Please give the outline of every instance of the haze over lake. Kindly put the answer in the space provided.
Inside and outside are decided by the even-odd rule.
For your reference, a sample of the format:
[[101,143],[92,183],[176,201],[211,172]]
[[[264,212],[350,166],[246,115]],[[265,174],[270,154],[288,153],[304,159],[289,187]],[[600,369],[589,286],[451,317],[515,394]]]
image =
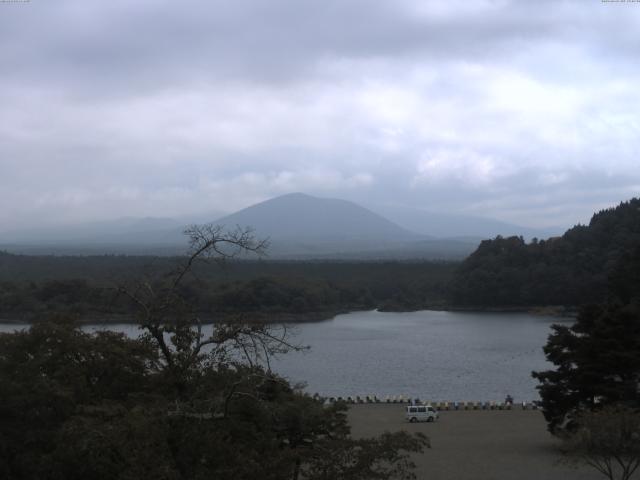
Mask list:
[[[378,395],[405,395],[433,400],[472,401],[502,400],[510,393],[517,401],[539,399],[530,371],[550,368],[542,351],[552,323],[564,323],[567,319],[518,313],[491,313],[424,311],[399,313],[367,311],[344,314],[324,322],[289,325],[294,343],[309,345],[309,351],[288,353],[272,361],[272,368],[294,382],[307,382],[307,392],[331,396]],[[110,328],[135,336],[139,332],[136,325],[93,325],[85,328],[92,330]],[[16,325],[0,324],[0,331],[12,331]]]

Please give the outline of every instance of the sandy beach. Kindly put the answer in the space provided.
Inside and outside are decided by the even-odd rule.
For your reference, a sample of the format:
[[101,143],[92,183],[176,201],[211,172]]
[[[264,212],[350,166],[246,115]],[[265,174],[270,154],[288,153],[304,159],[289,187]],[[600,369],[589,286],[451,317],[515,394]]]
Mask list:
[[350,406],[349,419],[354,437],[363,437],[375,435],[388,431],[406,430],[410,432],[422,432],[430,437],[432,448],[415,457],[418,478],[422,480],[503,480],[511,479],[526,480],[561,479],[566,480],[594,480],[605,478],[589,467],[574,468],[563,463],[556,448],[557,442],[546,430],[546,424],[540,411],[534,410],[441,411],[438,422],[411,424],[404,419],[404,405],[394,404],[364,404]]

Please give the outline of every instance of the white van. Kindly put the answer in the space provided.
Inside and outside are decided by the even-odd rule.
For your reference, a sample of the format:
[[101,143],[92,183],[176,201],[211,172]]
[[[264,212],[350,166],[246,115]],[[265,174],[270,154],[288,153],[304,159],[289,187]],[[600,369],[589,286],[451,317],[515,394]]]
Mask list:
[[429,405],[411,405],[406,407],[406,411],[405,418],[410,422],[417,422],[421,421],[432,422],[438,418],[438,414],[437,410],[433,407]]

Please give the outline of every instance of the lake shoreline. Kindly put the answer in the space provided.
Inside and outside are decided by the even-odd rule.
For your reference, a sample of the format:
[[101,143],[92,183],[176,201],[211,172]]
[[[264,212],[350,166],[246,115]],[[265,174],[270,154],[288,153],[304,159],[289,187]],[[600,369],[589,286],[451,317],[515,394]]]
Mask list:
[[[224,314],[204,316],[200,316],[202,325],[211,325],[228,321],[242,321],[248,323],[275,324],[290,323],[317,323],[330,320],[341,314],[351,313],[366,310],[333,310],[327,311],[299,313],[281,312],[274,313],[254,312],[249,312],[233,314]],[[67,315],[75,320],[80,325],[114,325],[118,324],[135,325],[139,323],[133,314],[107,314],[93,313],[80,316],[76,314]],[[52,315],[42,315],[43,320],[38,320],[31,318],[0,317],[0,324],[17,325],[30,325],[43,322],[52,317]]]
[[[512,313],[517,314],[524,313],[542,316],[552,316],[566,318],[575,318],[577,314],[577,307],[568,306],[527,306],[523,307],[505,306],[486,307],[470,306],[436,305],[430,305],[418,308],[395,308],[391,309],[383,307],[373,309],[333,310],[300,313],[284,312],[260,312],[224,313],[206,316],[201,316],[201,323],[206,326],[227,321],[242,321],[248,323],[275,324],[292,323],[290,324],[317,323],[332,320],[338,315],[361,312],[408,313],[424,311],[470,313]],[[70,313],[69,316],[75,319],[79,325],[114,324],[127,324],[134,325],[139,323],[132,314],[114,314],[94,313],[81,315]],[[18,317],[0,317],[0,324],[23,325],[29,325],[42,322],[33,318],[28,318]],[[44,314],[42,318],[50,318],[51,314]]]
[[554,305],[511,306],[462,306],[449,305],[440,308],[433,306],[424,310],[453,312],[496,313],[526,313],[534,315],[548,316],[569,317],[573,318],[577,316],[578,311],[578,307],[574,306]]

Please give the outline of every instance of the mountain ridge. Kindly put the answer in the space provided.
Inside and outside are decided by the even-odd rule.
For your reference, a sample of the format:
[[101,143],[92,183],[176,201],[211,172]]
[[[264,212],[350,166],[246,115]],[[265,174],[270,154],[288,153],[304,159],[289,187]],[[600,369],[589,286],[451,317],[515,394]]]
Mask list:
[[423,238],[423,236],[405,229],[376,213],[351,201],[332,198],[321,198],[297,192],[272,198],[245,208],[219,219],[215,223],[229,225],[251,226],[258,235],[266,235],[272,238],[287,238],[323,240],[348,239],[364,239],[368,236],[379,239],[407,240]]
[[[471,253],[485,235],[452,235],[444,238],[440,235],[429,235],[429,222],[416,219],[417,232],[370,209],[348,200],[317,197],[297,192],[268,199],[224,216],[218,216],[212,223],[224,224],[227,228],[252,228],[257,238],[270,238],[271,246],[268,253],[271,258],[293,258],[297,259],[330,258],[387,259],[395,258],[460,259]],[[86,222],[82,224],[50,228],[44,227],[0,235],[0,247],[16,253],[39,254],[126,254],[171,255],[186,251],[187,241],[182,232],[188,223],[203,223],[204,217],[189,218],[137,217],[124,217],[109,221]],[[472,229],[453,233],[473,233]],[[442,218],[449,218],[444,214],[437,214]]]

